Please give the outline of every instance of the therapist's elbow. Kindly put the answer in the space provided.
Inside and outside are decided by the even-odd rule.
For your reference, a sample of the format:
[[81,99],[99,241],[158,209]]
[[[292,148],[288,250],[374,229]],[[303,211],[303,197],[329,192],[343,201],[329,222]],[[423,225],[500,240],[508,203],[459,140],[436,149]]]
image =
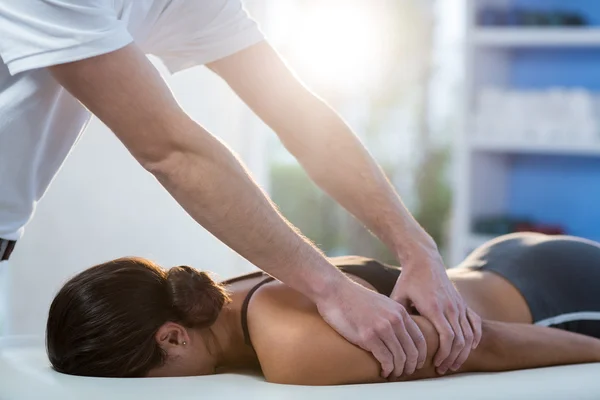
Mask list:
[[161,150],[159,154],[145,154],[138,159],[143,168],[154,176],[160,181],[163,181],[172,177],[184,162],[185,157],[184,152],[182,152],[173,147],[173,148]]
[[196,157],[210,154],[209,148],[210,144],[208,140],[204,140],[204,136],[210,135],[196,124],[182,129],[165,129],[161,133],[153,135],[151,139],[145,139],[144,142],[137,144],[131,151],[134,156],[143,168],[160,180],[167,179],[177,173],[186,163],[192,157]]
[[133,156],[145,170],[158,178],[167,176],[171,174],[176,166],[181,163],[181,159],[183,156],[182,146],[178,140],[169,138],[162,138],[154,142],[150,141],[149,143],[138,144],[130,149]]

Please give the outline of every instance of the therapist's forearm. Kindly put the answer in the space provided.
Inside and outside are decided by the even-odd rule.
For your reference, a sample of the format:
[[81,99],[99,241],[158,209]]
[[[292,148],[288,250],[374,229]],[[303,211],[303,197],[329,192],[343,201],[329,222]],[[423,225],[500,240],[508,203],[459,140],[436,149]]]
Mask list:
[[190,120],[185,135],[172,135],[179,138],[175,148],[162,161],[147,165],[147,169],[154,174],[161,183],[194,219],[219,239],[258,267],[311,298],[315,299],[342,280],[343,276],[325,257],[288,222],[284,219],[264,193],[255,183],[244,167],[225,145]]
[[[326,104],[305,87],[268,43],[264,42],[236,54],[213,63],[208,66],[226,80],[232,88],[277,134],[285,146],[299,161],[314,181],[331,196],[360,220],[394,252],[401,261],[408,261],[412,253],[422,255],[424,251],[437,254],[435,243],[410,214],[380,168],[342,119]],[[416,261],[406,265],[419,265]]]
[[296,157],[317,184],[363,223],[402,260],[406,260],[417,246],[435,250],[435,243],[411,215],[379,166],[343,120],[323,102],[316,98],[305,99],[304,113],[300,112],[295,123],[290,123],[281,129],[298,130],[285,136],[293,138],[301,136],[302,140],[288,140],[286,146]]

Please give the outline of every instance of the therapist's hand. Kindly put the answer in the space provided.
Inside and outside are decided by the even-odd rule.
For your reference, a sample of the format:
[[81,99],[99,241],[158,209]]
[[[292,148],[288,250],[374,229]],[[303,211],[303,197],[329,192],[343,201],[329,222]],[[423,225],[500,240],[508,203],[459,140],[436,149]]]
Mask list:
[[435,327],[440,336],[440,342],[439,349],[434,358],[434,363],[439,374],[444,374],[449,370],[456,371],[466,360],[472,349],[476,348],[481,339],[481,318],[472,310],[468,307],[447,276],[444,265],[435,245],[428,241],[423,243],[415,243],[413,248],[401,257],[403,261],[401,274],[390,297],[406,307],[414,306],[420,314],[428,319]]
[[381,377],[386,378],[397,378],[403,375],[409,375],[424,364],[427,352],[425,339],[419,328],[403,306],[387,297],[372,291],[345,278],[344,281],[332,289],[327,296],[317,301],[317,307],[322,317],[339,333],[349,341],[369,352],[380,362],[382,368]]

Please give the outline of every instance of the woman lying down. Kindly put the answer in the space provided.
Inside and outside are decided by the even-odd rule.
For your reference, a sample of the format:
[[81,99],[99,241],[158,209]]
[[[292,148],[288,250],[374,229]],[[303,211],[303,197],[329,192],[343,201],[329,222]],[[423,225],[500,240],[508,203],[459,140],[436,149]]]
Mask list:
[[[304,296],[262,273],[245,275],[217,284],[207,274],[185,266],[165,270],[145,259],[122,258],[90,268],[71,279],[60,291],[51,305],[47,327],[47,351],[54,369],[67,374],[104,377],[165,377],[213,374],[218,371],[252,367],[262,370],[267,381],[286,384],[319,385],[382,382],[379,364],[369,353],[347,342],[323,321],[314,305]],[[600,244],[573,237],[554,237],[537,234],[515,234],[499,238],[478,248],[457,268],[448,270],[448,275],[469,305],[484,319],[482,340],[459,370],[448,373],[512,370],[600,361]],[[340,257],[331,261],[358,283],[386,295],[390,294],[401,270],[362,257]],[[438,347],[438,336],[431,323],[423,317],[412,315],[428,342],[425,366],[403,380],[437,377],[432,359]]]

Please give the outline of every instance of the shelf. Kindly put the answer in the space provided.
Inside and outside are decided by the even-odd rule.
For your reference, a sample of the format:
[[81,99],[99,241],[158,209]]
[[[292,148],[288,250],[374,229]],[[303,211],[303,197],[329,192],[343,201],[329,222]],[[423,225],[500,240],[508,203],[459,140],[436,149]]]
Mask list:
[[513,142],[491,141],[487,138],[484,140],[477,138],[470,141],[471,149],[489,152],[520,153],[544,154],[553,155],[588,156],[600,156],[600,139],[597,143],[571,144],[541,143],[525,143]]
[[552,28],[476,28],[473,32],[473,44],[480,47],[592,47],[596,46],[600,47],[600,28]]

